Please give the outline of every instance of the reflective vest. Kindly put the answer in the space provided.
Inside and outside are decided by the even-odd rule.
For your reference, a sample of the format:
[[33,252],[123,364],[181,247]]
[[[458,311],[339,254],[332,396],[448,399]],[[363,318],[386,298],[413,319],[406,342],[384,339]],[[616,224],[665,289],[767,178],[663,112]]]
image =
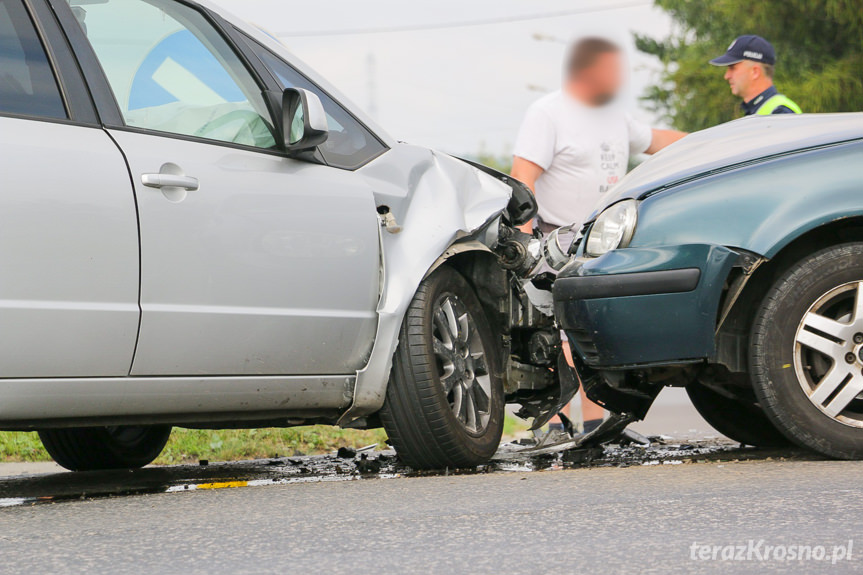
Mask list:
[[779,106],[785,106],[792,110],[796,114],[801,114],[802,110],[797,104],[787,97],[781,94],[776,94],[763,103],[756,113],[756,115],[771,115]]

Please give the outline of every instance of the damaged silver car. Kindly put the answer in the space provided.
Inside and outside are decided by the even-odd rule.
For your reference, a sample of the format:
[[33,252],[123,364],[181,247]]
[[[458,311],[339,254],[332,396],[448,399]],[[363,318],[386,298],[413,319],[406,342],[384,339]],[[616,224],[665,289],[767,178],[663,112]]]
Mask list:
[[0,430],[36,430],[55,461],[74,470],[138,467],[150,463],[164,447],[172,427],[236,428],[324,423],[352,427],[384,426],[404,462],[418,468],[472,466],[488,460],[499,445],[506,402],[522,403],[522,414],[542,426],[577,389],[569,369],[557,370],[561,347],[550,310],[551,275],[537,272],[550,257],[559,269],[563,255],[515,228],[535,215],[534,197],[522,185],[484,167],[392,139],[269,36],[205,2],[170,0],[0,0],[0,39],[5,47],[0,68],[0,155],[3,159],[0,238]]

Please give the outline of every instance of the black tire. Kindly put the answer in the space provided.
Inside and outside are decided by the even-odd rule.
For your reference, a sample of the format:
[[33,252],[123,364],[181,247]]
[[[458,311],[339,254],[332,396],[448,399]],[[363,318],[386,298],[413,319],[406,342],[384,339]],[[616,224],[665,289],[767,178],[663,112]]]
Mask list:
[[72,471],[81,471],[140,468],[150,463],[160,454],[168,440],[171,432],[171,426],[118,426],[112,427],[54,429],[39,430],[39,436],[44,446],[53,459],[60,465]]
[[[444,266],[435,271],[420,286],[407,312],[400,333],[399,345],[395,353],[384,406],[380,415],[390,441],[406,464],[417,469],[465,468],[485,464],[497,450],[503,429],[504,413],[503,381],[498,371],[498,344],[478,298],[464,277],[451,268]],[[448,302],[451,310],[458,310],[460,336],[450,337],[446,331],[451,322],[445,310]],[[466,340],[472,349],[465,349],[463,325],[470,326]],[[477,346],[481,346],[482,358],[476,357]],[[469,400],[475,408],[471,418]]]
[[791,443],[772,423],[761,408],[753,402],[726,396],[695,380],[685,388],[694,407],[707,423],[727,437],[742,444],[765,448],[788,447]]
[[[844,293],[850,289],[858,290],[863,277],[863,243],[849,243],[822,250],[797,263],[776,282],[762,303],[756,315],[751,332],[750,366],[755,392],[767,415],[780,431],[796,443],[830,457],[846,459],[863,459],[863,398],[855,390],[863,385],[863,360],[857,339],[863,344],[863,331],[851,337],[830,339],[829,331],[812,331],[813,315],[817,321],[833,321],[829,330],[846,323],[851,331],[857,331],[863,315],[854,313],[855,295],[862,292]],[[838,383],[816,391],[832,367],[837,367],[836,374],[848,372],[835,379]],[[831,415],[829,409],[839,409],[838,405],[846,405],[839,414]],[[815,351],[820,347],[829,350],[831,354]]]

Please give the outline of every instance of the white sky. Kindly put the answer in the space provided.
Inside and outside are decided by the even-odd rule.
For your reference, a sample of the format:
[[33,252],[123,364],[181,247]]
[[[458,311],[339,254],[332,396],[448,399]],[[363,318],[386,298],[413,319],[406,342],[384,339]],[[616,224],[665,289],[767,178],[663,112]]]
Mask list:
[[[458,154],[475,154],[482,149],[493,154],[509,155],[524,111],[532,101],[559,86],[566,41],[591,33],[611,37],[628,48],[633,69],[631,86],[626,98],[635,116],[648,122],[654,119],[638,107],[637,98],[660,70],[657,60],[635,53],[631,36],[632,30],[662,37],[671,29],[671,20],[648,0],[323,0],[302,2],[295,0],[215,0],[227,9],[281,37],[290,50],[317,70],[398,139]],[[439,24],[529,15],[576,9],[600,9],[591,13],[509,23],[447,29],[313,37],[295,36],[311,32]],[[533,38],[538,34],[549,39],[542,41]],[[606,9],[624,3],[629,7]]]

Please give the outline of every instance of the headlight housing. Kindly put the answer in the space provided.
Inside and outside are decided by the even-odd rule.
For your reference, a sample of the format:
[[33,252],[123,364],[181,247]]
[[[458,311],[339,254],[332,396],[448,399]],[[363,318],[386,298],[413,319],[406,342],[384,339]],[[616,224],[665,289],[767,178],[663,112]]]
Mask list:
[[627,247],[631,241],[635,231],[637,220],[638,204],[636,200],[625,200],[610,206],[602,212],[593,225],[586,240],[585,249],[586,254],[593,257],[598,257],[616,249]]

